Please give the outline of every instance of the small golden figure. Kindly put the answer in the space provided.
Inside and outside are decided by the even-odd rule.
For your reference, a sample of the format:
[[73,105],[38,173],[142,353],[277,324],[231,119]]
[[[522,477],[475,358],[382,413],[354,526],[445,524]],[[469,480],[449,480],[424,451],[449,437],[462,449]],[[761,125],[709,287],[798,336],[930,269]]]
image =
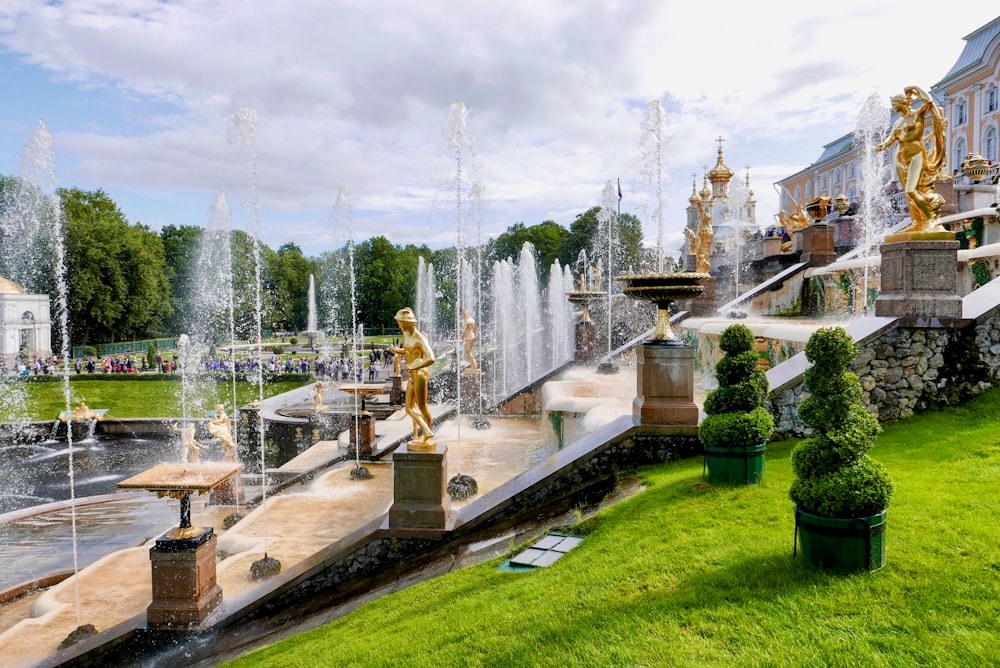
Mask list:
[[429,367],[436,361],[429,342],[424,334],[416,329],[416,317],[410,307],[405,307],[396,312],[395,319],[402,332],[402,347],[390,347],[395,356],[405,356],[408,379],[405,396],[404,409],[413,421],[413,438],[410,445],[430,445],[434,434],[430,426],[432,418],[427,406],[428,386],[430,375]]
[[215,415],[207,424],[208,433],[220,441],[225,454],[225,460],[233,462],[238,461],[234,442],[232,434],[231,421],[226,412],[223,404],[217,404],[215,407]]
[[324,408],[324,401],[325,383],[319,380],[315,385],[312,393],[313,403],[313,411],[318,412]]
[[467,310],[463,309],[461,313],[464,323],[462,337],[465,347],[465,352],[469,365],[464,373],[471,375],[479,373],[478,366],[472,352],[473,346],[477,338],[477,333],[475,321],[471,316]]
[[[876,147],[877,152],[884,150],[894,143],[898,144],[895,163],[898,181],[905,194],[912,223],[903,233],[944,231],[944,227],[937,222],[945,198],[934,191],[934,184],[943,170],[946,156],[945,134],[947,123],[944,112],[925,91],[916,86],[906,86],[902,95],[894,95],[891,99],[892,109],[899,114],[887,139]],[[925,145],[924,133],[928,115],[931,119],[932,127],[930,148]],[[912,107],[915,101],[922,102],[918,107]]]
[[189,423],[181,425],[177,423],[173,423],[171,427],[172,430],[180,432],[182,451],[181,462],[186,463],[190,462],[197,463],[200,461],[200,452],[205,446],[197,442],[195,438],[195,428],[193,424]]

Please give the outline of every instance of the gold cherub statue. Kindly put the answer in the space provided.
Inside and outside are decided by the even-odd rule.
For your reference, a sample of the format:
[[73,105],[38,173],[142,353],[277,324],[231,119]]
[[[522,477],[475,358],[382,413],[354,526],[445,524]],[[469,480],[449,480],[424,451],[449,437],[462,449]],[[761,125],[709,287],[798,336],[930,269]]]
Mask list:
[[[947,123],[944,112],[925,91],[916,86],[906,86],[903,94],[891,96],[892,109],[899,114],[886,140],[876,147],[876,151],[883,151],[894,143],[898,144],[895,163],[898,181],[905,194],[912,223],[901,233],[945,231],[943,226],[936,222],[945,199],[934,191],[934,184],[944,169],[946,156],[945,134]],[[926,146],[924,134],[928,115],[931,120],[930,146]],[[920,101],[919,106],[913,107],[914,101]]]
[[182,451],[181,462],[186,463],[190,462],[197,463],[200,461],[200,452],[205,446],[197,442],[195,438],[195,426],[191,423],[186,423],[180,426],[177,422],[171,425],[172,430],[180,432]]
[[430,375],[429,367],[435,362],[434,354],[425,335],[416,329],[416,317],[410,307],[404,307],[395,314],[395,319],[402,332],[402,347],[391,347],[393,354],[405,356],[408,379],[405,395],[404,410],[413,420],[413,437],[409,444],[418,446],[429,445],[434,434],[431,428],[432,417],[427,406],[428,386]]

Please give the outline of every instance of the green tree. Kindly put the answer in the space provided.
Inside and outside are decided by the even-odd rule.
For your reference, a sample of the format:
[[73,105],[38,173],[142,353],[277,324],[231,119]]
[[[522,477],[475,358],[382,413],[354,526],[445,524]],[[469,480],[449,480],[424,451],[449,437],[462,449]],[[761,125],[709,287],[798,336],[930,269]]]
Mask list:
[[65,222],[66,267],[71,335],[74,344],[80,345],[100,341],[116,341],[162,334],[164,320],[170,313],[170,288],[166,270],[164,249],[160,237],[143,225],[131,225],[117,206],[102,190],[89,191],[74,188],[59,190]]
[[198,288],[197,265],[198,256],[204,235],[202,227],[187,225],[165,225],[160,232],[160,237],[163,244],[167,276],[170,287],[171,316],[165,321],[165,329],[170,333],[175,334],[185,332],[191,321],[195,292]]
[[[563,247],[560,259],[564,265],[569,264],[575,266],[582,250],[586,250],[590,264],[594,264],[594,257],[606,257],[608,242],[599,219],[602,207],[596,206],[578,215],[570,227],[568,240]],[[639,218],[627,212],[620,215],[612,226],[614,237],[612,246],[613,256],[613,270],[618,273],[638,269],[643,265],[642,230]]]
[[565,265],[562,254],[571,237],[570,231],[548,219],[539,224],[527,227],[522,223],[516,223],[492,241],[487,256],[495,260],[502,260],[509,257],[517,259],[525,242],[530,242],[534,248],[540,271],[540,280],[546,282],[551,265],[557,258]]
[[319,263],[305,257],[299,246],[293,243],[285,243],[274,254],[268,254],[268,279],[270,299],[269,317],[275,327],[300,331],[306,328],[308,316],[308,276],[319,273]]

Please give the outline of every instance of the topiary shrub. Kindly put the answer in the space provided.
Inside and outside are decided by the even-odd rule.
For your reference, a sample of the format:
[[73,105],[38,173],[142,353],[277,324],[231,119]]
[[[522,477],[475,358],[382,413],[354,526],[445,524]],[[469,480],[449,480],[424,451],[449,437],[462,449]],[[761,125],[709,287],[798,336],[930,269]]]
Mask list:
[[860,401],[862,390],[857,376],[846,369],[858,350],[844,328],[820,328],[810,338],[805,350],[807,359],[813,364],[805,373],[805,388],[811,394],[800,404],[799,417],[816,432],[814,436],[796,446],[791,455],[792,468],[796,477],[790,489],[790,498],[802,510],[811,514],[834,518],[870,517],[887,509],[893,489],[892,480],[882,466],[869,458],[867,453],[881,429],[876,417],[869,413]]
[[[763,405],[769,390],[766,376],[760,368],[753,334],[745,324],[734,324],[724,330],[720,336],[719,347],[724,354],[714,368],[719,387],[709,393],[703,406],[707,416],[700,425],[699,438],[706,449],[706,465],[712,482],[759,482],[763,472],[763,447],[774,431],[773,418]],[[752,457],[748,452],[752,447],[754,451]]]

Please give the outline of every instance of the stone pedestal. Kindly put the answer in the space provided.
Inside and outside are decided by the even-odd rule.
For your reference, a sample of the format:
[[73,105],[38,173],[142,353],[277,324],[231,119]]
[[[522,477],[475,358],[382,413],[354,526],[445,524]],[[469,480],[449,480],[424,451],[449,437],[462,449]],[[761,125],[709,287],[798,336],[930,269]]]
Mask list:
[[881,260],[881,292],[875,303],[876,316],[895,317],[919,317],[960,318],[962,310],[962,300],[958,293],[958,258],[959,241],[913,240],[883,244],[880,248]]
[[597,335],[597,326],[592,322],[578,322],[575,327],[575,348],[574,361],[578,363],[586,363],[595,360],[599,355]]
[[715,277],[709,277],[700,281],[704,289],[702,294],[690,300],[690,308],[693,316],[715,315],[716,311],[716,282]]
[[198,625],[222,602],[222,591],[216,581],[216,548],[217,540],[212,528],[204,528],[201,533],[191,538],[173,539],[162,536],[149,551],[152,565],[152,601],[147,610],[147,625],[151,628],[171,628]]
[[349,438],[350,448],[352,452],[356,452],[360,457],[371,457],[377,440],[375,431],[376,421],[373,415],[365,413],[354,416],[349,428]]
[[633,416],[640,424],[669,425],[697,425],[699,420],[699,409],[694,400],[694,371],[695,349],[685,345],[662,345],[645,343],[637,346],[637,395],[633,401]]
[[483,383],[483,373],[481,372],[471,374],[463,373],[460,380],[461,386],[461,410],[463,414],[475,414],[479,412],[481,407],[480,402]]
[[390,528],[445,529],[450,499],[446,494],[447,480],[447,447],[442,444],[433,444],[425,448],[407,445],[395,451],[393,455],[393,478],[394,496],[388,519]]
[[772,236],[763,238],[763,257],[769,257],[781,254],[781,246],[783,242],[782,237],[778,236]]
[[390,403],[393,405],[403,405],[405,398],[405,392],[402,387],[402,378],[399,374],[392,377],[392,385],[390,391]]
[[828,224],[816,223],[793,233],[793,238],[796,238],[795,247],[801,250],[800,260],[814,267],[826,266],[836,260],[835,243],[835,229]]

